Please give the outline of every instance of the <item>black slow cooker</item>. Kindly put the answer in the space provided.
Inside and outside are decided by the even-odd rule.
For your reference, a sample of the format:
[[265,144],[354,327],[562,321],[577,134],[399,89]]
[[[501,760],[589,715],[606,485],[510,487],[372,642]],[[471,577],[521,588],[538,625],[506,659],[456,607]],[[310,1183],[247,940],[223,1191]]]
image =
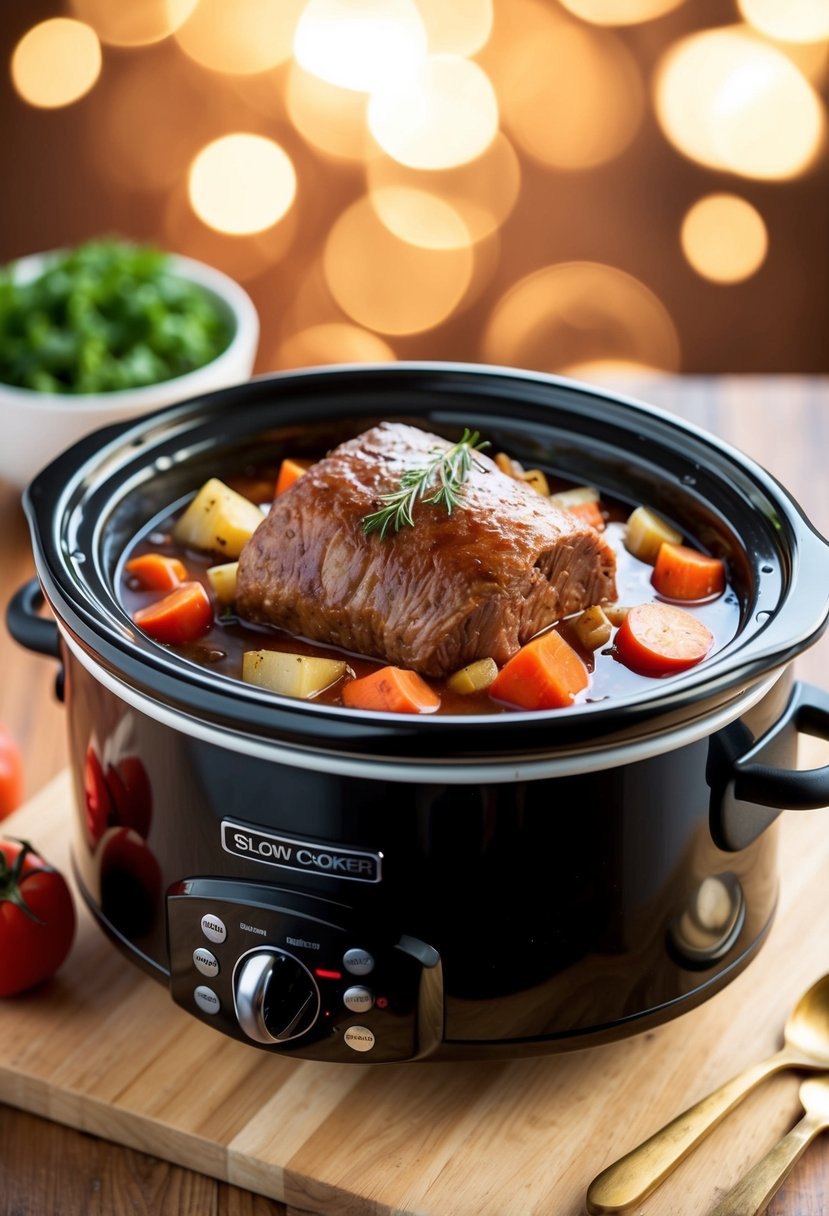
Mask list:
[[[800,729],[829,738],[829,697],[792,681],[790,664],[825,628],[829,611],[829,549],[787,493],[762,469],[713,437],[647,406],[549,376],[479,366],[398,364],[271,375],[96,433],[62,455],[35,479],[24,496],[39,577],[12,601],[8,624],[17,641],[61,660],[75,800],[73,861],[79,886],[100,924],[128,956],[169,987],[174,1000],[201,1021],[264,1050],[327,1061],[381,1061],[522,1055],[578,1047],[632,1033],[686,1011],[720,989],[751,960],[769,929],[776,903],[776,818],[781,810],[829,803],[829,769],[797,772],[794,753]],[[404,420],[451,437],[468,425],[525,464],[592,485],[630,505],[646,502],[726,561],[741,610],[738,633],[712,660],[628,696],[546,712],[426,718],[350,710],[274,696],[182,660],[137,631],[117,595],[119,564],[131,539],[212,476],[229,477],[265,460],[322,451],[382,419]],[[38,615],[42,595],[57,623]]]

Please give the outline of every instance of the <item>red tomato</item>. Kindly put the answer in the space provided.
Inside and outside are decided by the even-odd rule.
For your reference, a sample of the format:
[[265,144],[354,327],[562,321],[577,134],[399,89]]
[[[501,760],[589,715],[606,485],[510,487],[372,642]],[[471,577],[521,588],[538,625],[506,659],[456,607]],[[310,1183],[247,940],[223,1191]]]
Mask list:
[[707,626],[682,608],[662,603],[645,603],[630,609],[615,637],[615,647],[618,658],[623,664],[639,674],[656,677],[665,676],[683,671],[701,661],[713,645],[714,638]]
[[4,726],[0,725],[0,821],[12,813],[22,803],[23,793],[23,766],[21,752],[15,740]]
[[73,899],[64,877],[37,855],[26,842],[0,841],[0,997],[10,996],[30,989],[50,978],[67,957],[74,936],[76,920]]
[[94,747],[91,743],[87,748],[84,767],[84,803],[87,838],[90,847],[94,848],[102,837],[109,823],[113,807],[112,798],[104,774],[102,764]]

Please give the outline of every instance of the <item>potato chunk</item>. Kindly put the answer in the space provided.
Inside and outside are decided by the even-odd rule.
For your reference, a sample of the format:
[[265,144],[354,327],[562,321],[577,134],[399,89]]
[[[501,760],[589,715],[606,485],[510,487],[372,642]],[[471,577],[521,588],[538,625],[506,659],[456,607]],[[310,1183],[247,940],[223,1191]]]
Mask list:
[[474,662],[462,668],[447,679],[447,687],[459,694],[468,695],[484,690],[492,684],[498,674],[498,666],[492,658],[485,658]]
[[594,651],[607,644],[611,638],[612,628],[611,621],[601,605],[593,605],[578,616],[574,623],[574,630],[581,644],[588,650]]
[[625,546],[632,555],[642,561],[654,565],[661,545],[665,542],[680,544],[682,535],[660,516],[647,507],[641,506],[635,509],[628,518],[625,535]]
[[207,569],[206,574],[216,600],[222,605],[231,604],[236,598],[236,584],[238,568],[238,561],[213,566]]
[[260,508],[216,478],[211,478],[201,488],[175,526],[173,536],[178,543],[197,549],[220,553],[229,558],[237,558],[246,542],[263,520]]
[[247,651],[243,657],[243,681],[285,696],[309,699],[332,685],[347,672],[347,664],[343,661],[326,659],[270,650]]

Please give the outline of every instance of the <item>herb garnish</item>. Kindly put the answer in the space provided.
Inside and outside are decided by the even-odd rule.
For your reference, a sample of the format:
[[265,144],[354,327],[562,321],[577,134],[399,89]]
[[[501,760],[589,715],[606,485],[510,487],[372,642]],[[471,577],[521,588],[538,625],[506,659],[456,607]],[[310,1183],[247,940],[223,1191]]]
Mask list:
[[[379,496],[379,501],[384,504],[382,508],[364,517],[362,523],[365,534],[379,530],[382,539],[391,524],[396,532],[404,526],[414,527],[413,510],[418,500],[430,505],[444,505],[449,515],[460,500],[464,485],[474,461],[474,453],[490,446],[488,441],[481,441],[479,431],[472,432],[465,428],[461,439],[447,450],[432,449],[433,458],[428,465],[406,470],[401,477],[398,489]],[[436,486],[435,492],[426,498],[427,492]]]

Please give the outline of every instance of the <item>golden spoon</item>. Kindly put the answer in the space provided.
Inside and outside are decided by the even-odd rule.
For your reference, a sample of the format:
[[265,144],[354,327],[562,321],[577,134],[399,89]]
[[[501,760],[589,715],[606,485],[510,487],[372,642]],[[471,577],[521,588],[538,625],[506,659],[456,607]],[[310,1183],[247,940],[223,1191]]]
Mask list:
[[806,1114],[795,1127],[772,1148],[728,1193],[709,1216],[757,1216],[765,1210],[772,1198],[812,1140],[821,1132],[829,1127],[829,1075],[806,1080],[800,1087],[799,1095]]
[[589,1186],[587,1194],[587,1212],[592,1216],[623,1211],[645,1199],[709,1132],[755,1087],[768,1076],[782,1069],[791,1067],[817,1070],[829,1068],[829,975],[825,975],[802,995],[788,1017],[784,1030],[784,1047],[766,1060],[751,1066],[681,1114],[633,1150],[601,1172]]

